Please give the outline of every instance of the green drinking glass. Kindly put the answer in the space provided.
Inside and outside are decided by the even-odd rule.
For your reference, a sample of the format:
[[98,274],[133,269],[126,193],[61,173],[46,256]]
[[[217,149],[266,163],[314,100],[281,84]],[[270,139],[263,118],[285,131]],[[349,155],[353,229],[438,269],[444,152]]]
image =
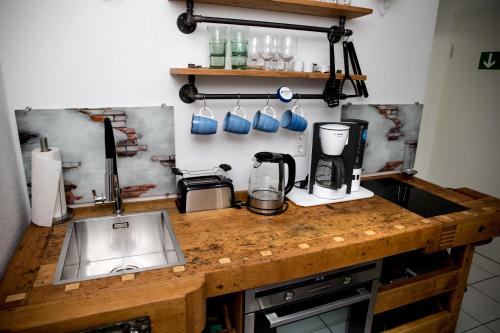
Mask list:
[[226,49],[226,42],[209,42],[210,64],[210,68],[215,69],[224,69],[225,67]]
[[231,42],[231,64],[233,69],[246,69],[246,65],[248,52],[248,42],[246,41],[244,42]]

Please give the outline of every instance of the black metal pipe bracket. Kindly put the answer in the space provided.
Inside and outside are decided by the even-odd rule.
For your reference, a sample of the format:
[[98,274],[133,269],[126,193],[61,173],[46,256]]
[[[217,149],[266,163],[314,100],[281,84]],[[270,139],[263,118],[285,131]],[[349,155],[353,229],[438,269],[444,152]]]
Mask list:
[[[253,26],[283,29],[316,32],[331,34],[334,27],[322,27],[272,22],[225,18],[213,17],[209,17],[198,15],[194,15],[194,0],[186,0],[186,12],[180,15],[177,20],[177,25],[180,31],[186,34],[190,34],[196,30],[198,23],[211,23],[237,25]],[[338,36],[339,41],[344,35],[348,36],[352,34],[352,31],[344,29],[346,18],[345,16],[340,16],[339,25],[335,31],[335,36]]]
[[[330,53],[331,63],[334,56],[333,52],[333,44],[337,43],[345,37],[351,36],[353,32],[345,28],[346,16],[339,17],[339,26],[321,27],[283,23],[236,19],[227,18],[209,17],[198,15],[194,15],[194,0],[186,0],[186,12],[181,14],[177,20],[177,25],[180,31],[186,34],[190,34],[196,30],[198,23],[212,23],[251,26],[267,27],[271,28],[306,31],[326,33],[330,44]],[[277,99],[278,97],[274,94],[203,94],[199,93],[195,84],[195,75],[188,75],[188,83],[182,86],[179,92],[180,99],[186,103],[192,103],[197,100],[212,99]],[[321,94],[294,94],[293,98],[308,99],[320,99],[328,101],[326,90]],[[335,70],[331,68],[333,72],[333,80],[335,80]],[[331,103],[326,103],[331,107],[337,106]],[[352,97],[345,95],[346,98]]]
[[[265,94],[211,94],[199,93],[197,88],[195,84],[195,75],[188,75],[188,83],[184,85],[180,88],[179,95],[180,99],[185,103],[189,104],[193,103],[198,100],[218,100],[239,99],[244,100],[267,99],[278,99],[278,95],[269,93]],[[293,97],[295,99],[317,99],[324,100],[323,94],[294,94]]]
[[198,91],[196,86],[195,85],[195,76],[193,75],[188,75],[188,83],[184,85],[180,88],[179,95],[180,99],[185,103],[186,103],[190,104],[195,102],[196,100],[194,97],[198,95]]

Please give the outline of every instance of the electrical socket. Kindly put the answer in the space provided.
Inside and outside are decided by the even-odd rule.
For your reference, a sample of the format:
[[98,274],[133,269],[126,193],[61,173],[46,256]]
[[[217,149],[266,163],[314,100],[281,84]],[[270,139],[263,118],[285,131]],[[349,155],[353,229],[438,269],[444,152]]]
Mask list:
[[305,156],[306,155],[307,147],[307,138],[306,131],[302,132],[300,132],[296,134],[293,146],[292,155],[295,157]]

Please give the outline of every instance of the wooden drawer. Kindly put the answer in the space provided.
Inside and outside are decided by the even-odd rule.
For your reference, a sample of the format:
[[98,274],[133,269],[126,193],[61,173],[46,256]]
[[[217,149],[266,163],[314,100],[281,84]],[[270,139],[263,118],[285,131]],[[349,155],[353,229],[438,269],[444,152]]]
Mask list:
[[403,281],[380,287],[377,297],[374,313],[377,314],[428,298],[450,291],[456,288],[459,281],[460,268],[448,267],[434,271]]
[[408,323],[394,328],[383,332],[387,333],[434,333],[445,332],[447,329],[450,321],[451,315],[448,311],[443,311],[425,317]]

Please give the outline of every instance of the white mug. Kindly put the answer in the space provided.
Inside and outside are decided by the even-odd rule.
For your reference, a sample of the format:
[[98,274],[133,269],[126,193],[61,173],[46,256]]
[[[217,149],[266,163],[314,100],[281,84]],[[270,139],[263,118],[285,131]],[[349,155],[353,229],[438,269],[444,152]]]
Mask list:
[[303,71],[306,72],[313,72],[315,63],[313,62],[304,62]]

